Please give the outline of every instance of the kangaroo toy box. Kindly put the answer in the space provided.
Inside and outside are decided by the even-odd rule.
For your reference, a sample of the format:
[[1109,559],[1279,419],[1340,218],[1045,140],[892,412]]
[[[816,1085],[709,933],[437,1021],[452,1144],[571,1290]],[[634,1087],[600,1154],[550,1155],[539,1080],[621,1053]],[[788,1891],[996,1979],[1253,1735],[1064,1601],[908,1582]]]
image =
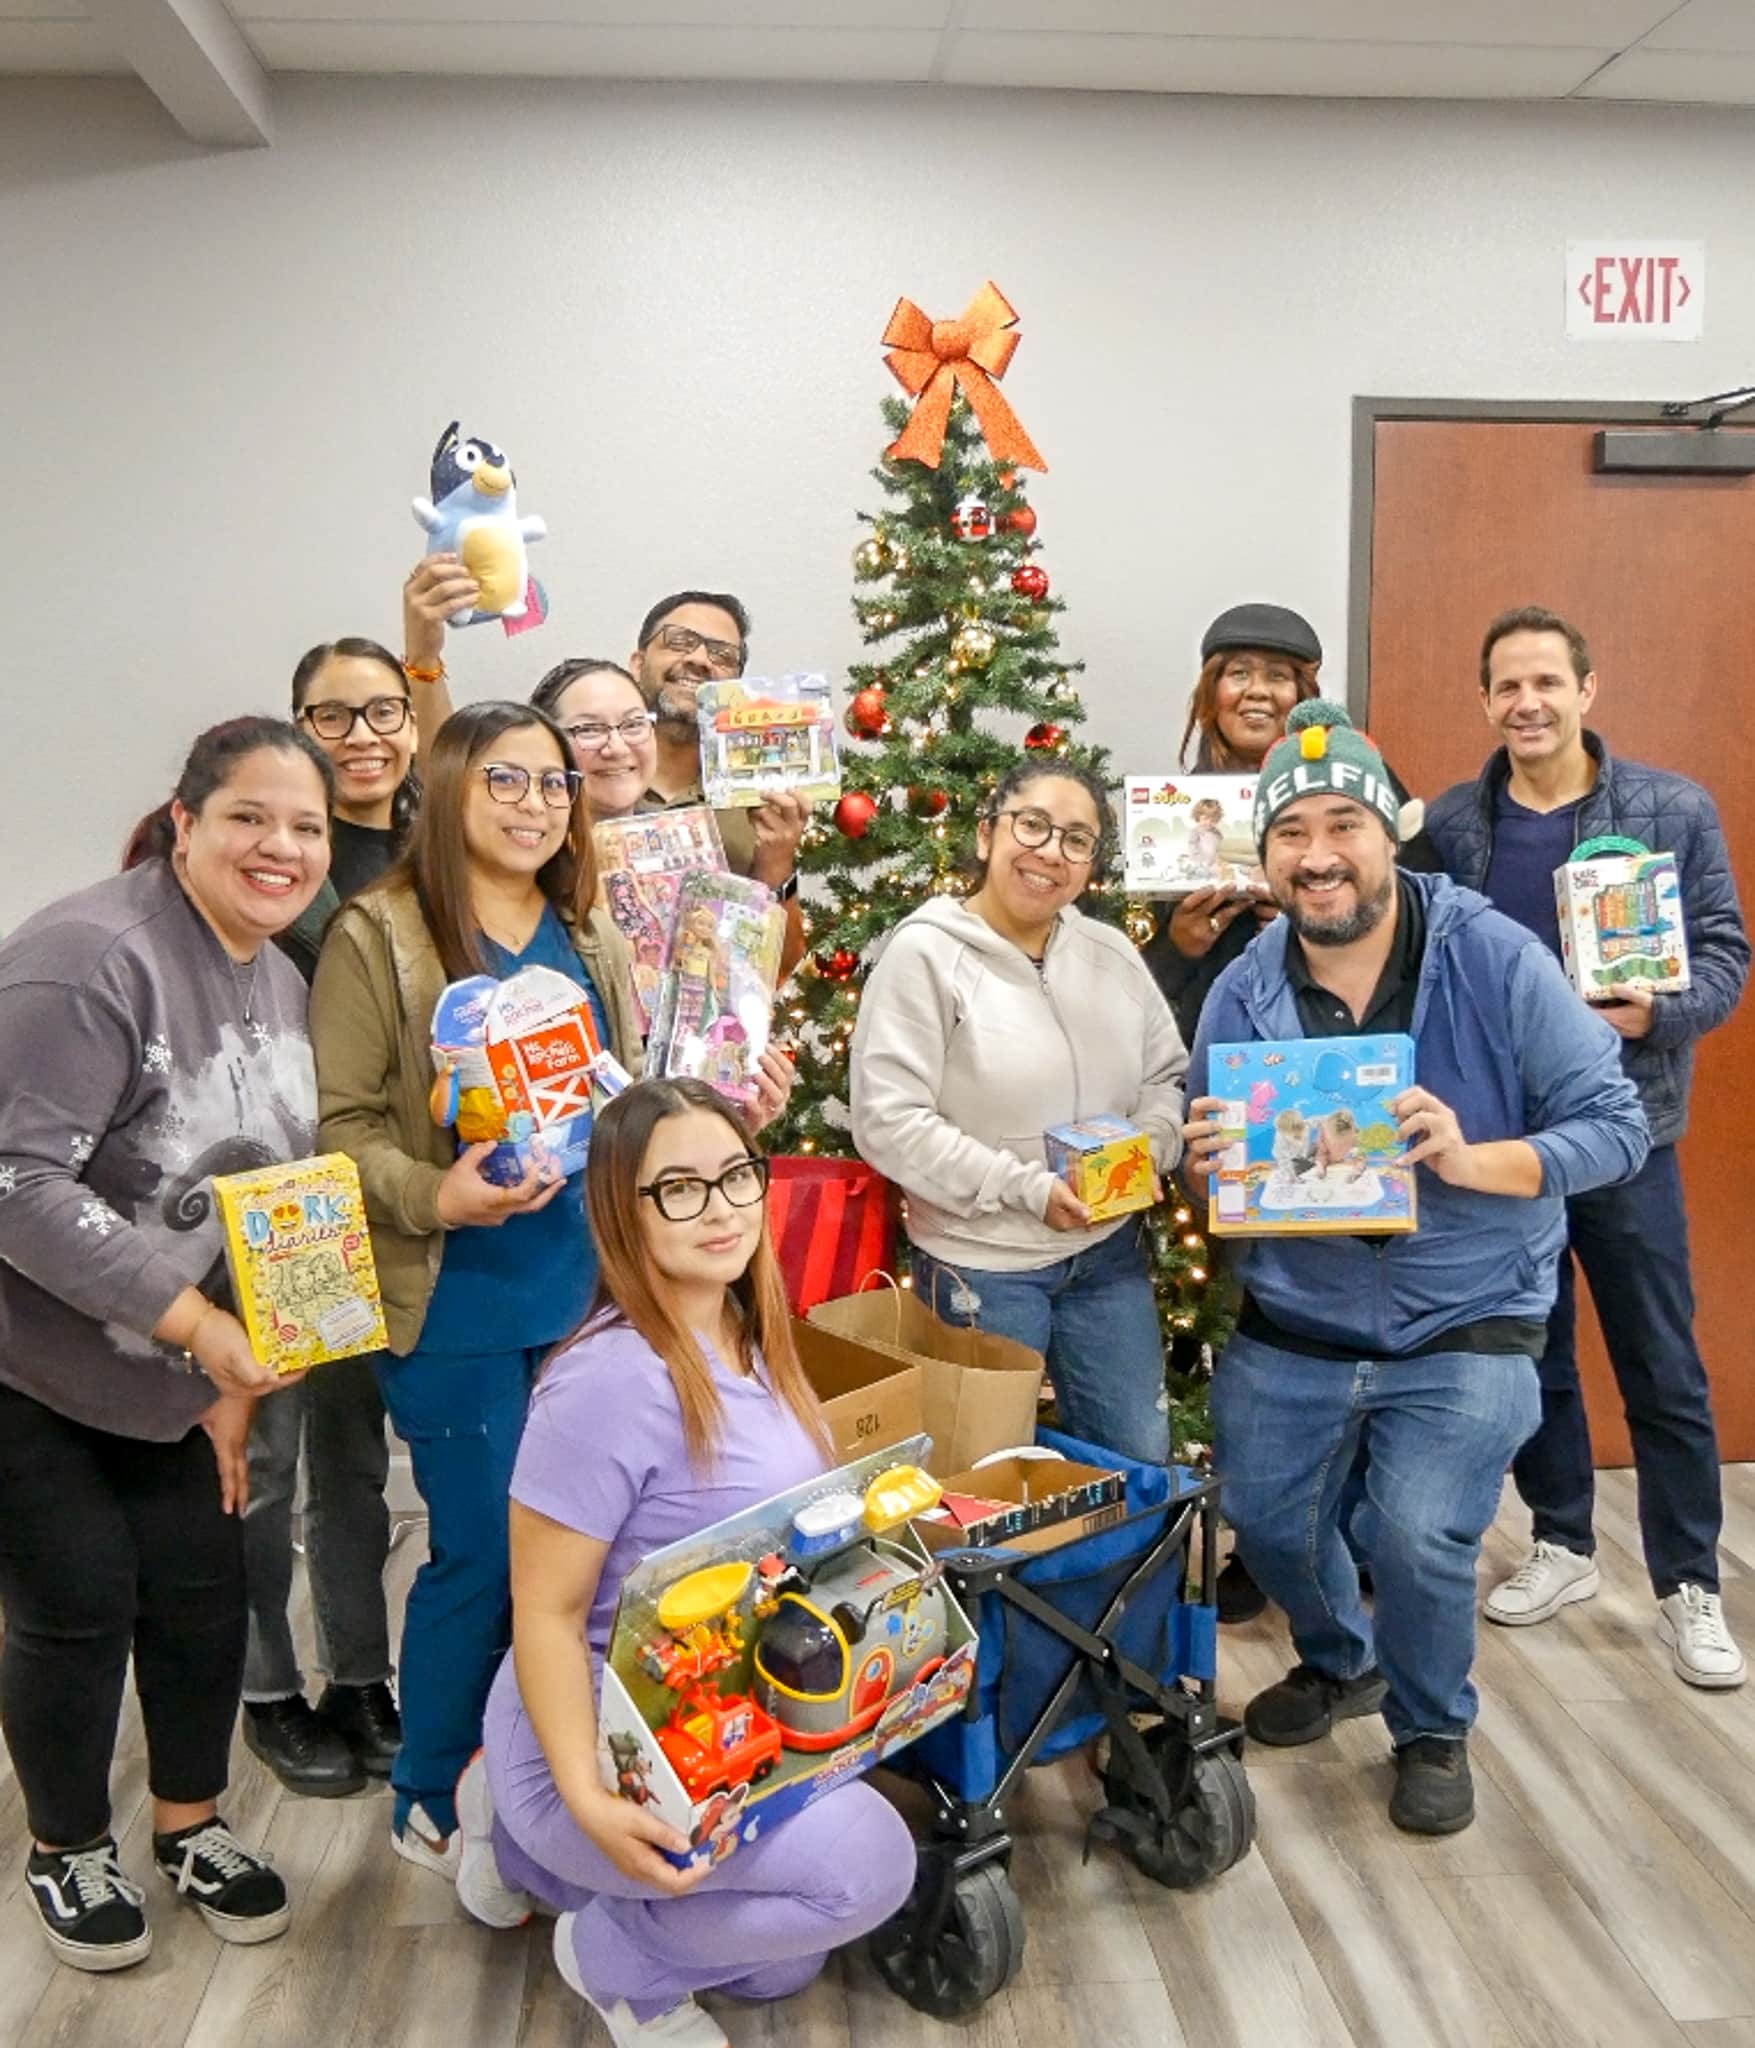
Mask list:
[[1130,775],[1124,778],[1123,805],[1124,888],[1135,895],[1170,897],[1213,888],[1260,892],[1266,888],[1254,841],[1252,818],[1256,779],[1250,775],[1178,775],[1174,777]]
[[1611,852],[1593,856],[1588,847],[1554,871],[1563,966],[1579,994],[1592,1003],[1614,1001],[1631,989],[1661,992],[1684,990],[1691,985],[1679,877],[1673,854]]
[[387,1335],[357,1168],[348,1156],[337,1153],[271,1168],[213,1178],[237,1309],[257,1361],[280,1375],[385,1347]]
[[941,1489],[921,1468],[929,1440],[919,1434],[890,1449],[876,1451],[647,1557],[623,1581],[602,1676],[598,1758],[606,1785],[688,1836],[690,1851],[669,1858],[680,1868],[716,1864],[835,1787],[861,1774],[961,1709],[973,1682],[975,1633],[943,1581],[942,1570],[907,1527],[910,1518],[938,1504]]
[[605,902],[610,916],[633,953],[633,987],[643,1031],[651,1028],[673,923],[677,897],[684,874],[694,870],[725,871],[726,863],[720,832],[713,811],[705,806],[692,806],[672,811],[640,813],[596,823],[594,836]]
[[701,782],[706,803],[716,808],[755,807],[771,792],[792,791],[813,804],[839,795],[841,780],[830,686],[821,674],[793,674],[777,680],[748,677],[707,682],[699,687],[696,700],[701,752]]
[[1067,1183],[1077,1198],[1086,1204],[1092,1224],[1153,1206],[1157,1196],[1149,1138],[1134,1125],[1118,1116],[1102,1115],[1050,1128],[1045,1134],[1045,1156],[1049,1170]]
[[1209,1230],[1215,1235],[1403,1233],[1417,1228],[1415,1170],[1400,1163],[1407,1149],[1389,1105],[1415,1081],[1413,1039],[1397,1035],[1214,1045],[1209,1050],[1207,1093],[1222,1100],[1220,1116],[1226,1139],[1209,1186]]
[[436,1074],[430,1102],[435,1123],[455,1128],[460,1145],[495,1143],[482,1165],[483,1176],[498,1185],[517,1185],[533,1164],[551,1167],[567,1178],[583,1168],[589,1144],[594,1081],[605,1095],[619,1093],[629,1078],[602,1046],[585,991],[557,970],[530,966],[503,980],[477,975],[448,985],[436,1005],[432,1025],[432,1053]]

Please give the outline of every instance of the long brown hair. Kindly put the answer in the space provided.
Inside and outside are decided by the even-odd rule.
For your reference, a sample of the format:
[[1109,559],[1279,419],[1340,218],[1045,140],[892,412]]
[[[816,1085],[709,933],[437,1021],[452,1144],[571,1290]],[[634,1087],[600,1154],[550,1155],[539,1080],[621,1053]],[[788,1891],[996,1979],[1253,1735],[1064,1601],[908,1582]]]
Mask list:
[[[473,910],[464,813],[473,771],[485,753],[508,731],[535,727],[549,733],[557,748],[557,765],[577,774],[568,740],[553,719],[530,705],[490,700],[458,709],[440,726],[427,759],[423,796],[402,857],[374,888],[413,890],[449,980],[489,972]],[[598,894],[597,871],[582,778],[576,782],[566,840],[535,876],[540,890],[570,927],[582,928]]]
[[[664,1361],[676,1392],[690,1464],[698,1473],[706,1470],[717,1456],[723,1412],[700,1342],[675,1310],[648,1257],[638,1188],[652,1133],[666,1119],[702,1110],[720,1117],[741,1145],[753,1150],[747,1133],[729,1103],[705,1082],[691,1078],[643,1081],[612,1100],[594,1121],[586,1173],[586,1205],[600,1265],[595,1297],[576,1337],[620,1322],[634,1329]],[[833,1451],[824,1417],[798,1356],[780,1270],[766,1225],[765,1201],[763,1223],[750,1264],[728,1290],[740,1311],[739,1364],[749,1372],[759,1352],[774,1390],[828,1457]]]
[[[1247,766],[1229,748],[1218,725],[1218,696],[1220,679],[1229,660],[1240,650],[1233,648],[1219,649],[1204,662],[1190,699],[1178,757],[1188,772],[1199,773],[1229,772]],[[1293,671],[1297,686],[1297,701],[1320,694],[1317,664],[1282,655]],[[1190,742],[1198,730],[1199,740],[1192,763],[1188,757]]]

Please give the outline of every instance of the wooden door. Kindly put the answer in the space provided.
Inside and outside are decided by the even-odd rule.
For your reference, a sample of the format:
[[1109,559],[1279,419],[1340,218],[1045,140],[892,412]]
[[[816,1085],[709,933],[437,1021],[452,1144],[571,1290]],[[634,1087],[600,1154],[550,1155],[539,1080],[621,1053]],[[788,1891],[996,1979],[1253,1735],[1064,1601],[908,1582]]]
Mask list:
[[[1593,473],[1594,432],[1610,421],[1379,418],[1370,424],[1371,508],[1367,716],[1372,735],[1407,786],[1428,798],[1480,769],[1493,738],[1480,709],[1477,660],[1485,626],[1504,608],[1540,603],[1573,620],[1587,636],[1601,687],[1591,720],[1615,752],[1693,777],[1715,796],[1747,915],[1755,902],[1755,478],[1632,477]],[[1689,1133],[1681,1145],[1698,1305],[1697,1333],[1713,1384],[1722,1455],[1729,1461],[1755,1459],[1755,1372],[1751,1372],[1747,1279],[1755,1237],[1748,1164],[1755,1156],[1755,995],[1698,1048]],[[1599,1464],[1632,1462],[1618,1394],[1581,1286],[1581,1363]]]

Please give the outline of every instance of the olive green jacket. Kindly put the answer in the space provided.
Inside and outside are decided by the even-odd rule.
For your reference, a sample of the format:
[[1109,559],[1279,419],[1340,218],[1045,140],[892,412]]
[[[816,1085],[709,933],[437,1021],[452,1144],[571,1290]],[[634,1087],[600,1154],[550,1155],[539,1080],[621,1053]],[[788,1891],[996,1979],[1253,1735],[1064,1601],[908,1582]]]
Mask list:
[[[448,978],[411,890],[373,889],[341,908],[327,933],[311,993],[308,1029],[317,1063],[321,1145],[348,1155],[358,1164],[393,1354],[406,1355],[416,1347],[441,1264],[446,1232],[437,1209],[439,1184],[457,1156],[456,1137],[431,1120],[431,1021]],[[605,1008],[614,1056],[636,1079],[642,1071],[643,1049],[632,993],[631,962],[625,942],[601,909],[595,909],[573,941]]]

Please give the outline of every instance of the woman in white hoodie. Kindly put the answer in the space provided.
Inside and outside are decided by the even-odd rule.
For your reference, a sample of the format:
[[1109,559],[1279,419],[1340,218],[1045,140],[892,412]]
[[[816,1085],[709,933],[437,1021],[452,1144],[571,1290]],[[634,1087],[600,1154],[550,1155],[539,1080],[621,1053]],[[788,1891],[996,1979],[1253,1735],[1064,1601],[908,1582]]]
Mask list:
[[1098,867],[1108,826],[1107,798],[1099,779],[1071,765],[1024,759],[1000,783],[978,827],[981,883],[968,899],[935,898],[901,922],[872,971],[854,1039],[851,1069],[852,1126],[858,1152],[906,1191],[917,1290],[944,1317],[1016,1338],[1047,1356],[1065,1431],[1144,1462],[1165,1462],[1170,1451],[1163,1354],[1139,1214],[1092,1226],[1086,1207],[1045,1165],[1045,1130],[1105,1111],[1128,1118],[1149,1133],[1157,1171],[1166,1176],[1178,1160],[1186,1054],[1169,1007],[1127,937],[1073,907]]

